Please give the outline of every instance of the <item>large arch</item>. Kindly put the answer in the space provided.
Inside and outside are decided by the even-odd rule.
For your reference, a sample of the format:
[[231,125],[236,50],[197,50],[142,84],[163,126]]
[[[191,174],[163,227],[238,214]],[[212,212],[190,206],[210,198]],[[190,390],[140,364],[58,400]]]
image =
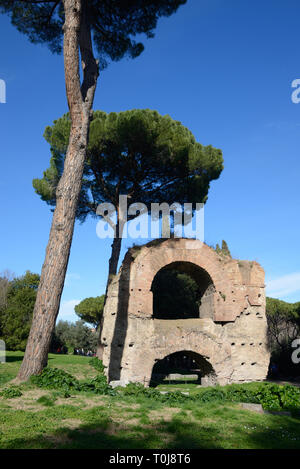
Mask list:
[[130,295],[128,313],[134,315],[150,319],[153,315],[153,298],[151,288],[154,277],[161,269],[171,264],[178,263],[192,263],[196,266],[205,271],[210,277],[214,286],[213,298],[212,298],[214,314],[213,320],[219,322],[230,321],[234,321],[241,311],[247,307],[246,294],[239,288],[234,288],[241,283],[241,273],[238,263],[225,258],[221,258],[214,250],[197,240],[179,239],[171,239],[163,241],[149,244],[144,246],[143,249],[135,248],[132,252],[136,257],[130,268]]
[[151,285],[151,291],[153,295],[153,318],[161,319],[207,318],[214,319],[214,298],[215,288],[212,280],[208,272],[201,267],[189,261],[175,261],[161,268],[155,275]]

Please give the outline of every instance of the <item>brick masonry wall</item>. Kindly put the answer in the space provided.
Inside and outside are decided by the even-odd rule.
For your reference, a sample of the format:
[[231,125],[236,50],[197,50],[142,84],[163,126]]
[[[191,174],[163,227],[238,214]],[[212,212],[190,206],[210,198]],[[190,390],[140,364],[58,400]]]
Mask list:
[[[258,263],[232,259],[216,253],[213,249],[197,240],[177,239],[162,240],[129,250],[125,257],[119,273],[113,280],[109,288],[104,313],[103,329],[101,335],[103,347],[103,361],[107,369],[109,380],[121,380],[149,384],[153,367],[156,361],[178,351],[191,351],[200,355],[212,365],[215,377],[207,377],[206,381],[222,384],[233,382],[256,381],[265,379],[268,371],[269,357],[266,341],[266,331],[264,271]],[[211,317],[176,320],[161,320],[153,318],[153,299],[151,288],[153,278],[160,269],[175,262],[191,263],[208,272],[214,286],[211,304],[213,309]]]

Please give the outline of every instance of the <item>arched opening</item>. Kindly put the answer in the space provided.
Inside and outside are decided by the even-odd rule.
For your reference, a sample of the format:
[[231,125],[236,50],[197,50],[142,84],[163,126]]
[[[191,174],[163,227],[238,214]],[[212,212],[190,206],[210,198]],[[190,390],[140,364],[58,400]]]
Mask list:
[[150,385],[154,387],[159,384],[174,384],[186,382],[192,384],[212,385],[216,384],[216,376],[212,365],[201,355],[191,351],[180,351],[169,355],[162,359],[157,361],[153,367],[151,378]]
[[214,315],[214,295],[215,289],[210,275],[202,268],[190,262],[174,262],[164,267],[158,271],[153,280],[151,288],[153,295],[153,317],[157,319],[171,319],[206,318],[208,317],[213,319]]

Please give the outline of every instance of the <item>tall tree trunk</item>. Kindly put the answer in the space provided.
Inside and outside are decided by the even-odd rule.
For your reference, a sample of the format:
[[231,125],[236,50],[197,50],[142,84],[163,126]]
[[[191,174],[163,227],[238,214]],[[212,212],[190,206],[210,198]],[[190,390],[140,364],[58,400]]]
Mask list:
[[[58,185],[56,197],[57,201],[53,217],[52,224],[34,310],[32,324],[23,361],[18,374],[18,379],[24,381],[34,374],[39,374],[47,363],[49,347],[57,316],[67,268],[74,227],[77,204],[80,192],[86,152],[91,112],[98,75],[98,65],[93,56],[91,34],[85,11],[85,0],[63,0],[65,13],[64,36],[64,60],[66,91],[71,121],[70,138],[62,176]],[[80,48],[83,77],[82,85],[80,87],[79,60],[79,48]]]
[[[105,296],[104,305],[105,305],[109,285],[113,277],[113,276],[117,274],[117,270],[120,254],[122,242],[123,223],[119,223],[119,217],[116,228],[116,235],[113,240],[111,254],[109,261],[109,271],[107,280]],[[101,336],[103,325],[104,316],[102,315],[98,330],[99,332],[96,355],[99,359],[103,359],[103,345],[101,340]],[[118,212],[119,215],[119,209]]]

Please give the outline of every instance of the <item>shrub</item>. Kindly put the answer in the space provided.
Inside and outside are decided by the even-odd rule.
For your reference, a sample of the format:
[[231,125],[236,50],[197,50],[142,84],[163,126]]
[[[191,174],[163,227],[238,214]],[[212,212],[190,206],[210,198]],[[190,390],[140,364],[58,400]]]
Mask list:
[[166,394],[160,394],[160,396],[159,400],[162,402],[166,402],[170,404],[170,405],[175,404],[180,404],[185,402],[189,400],[193,400],[195,398],[192,396],[186,395],[179,391],[174,391]]
[[73,391],[86,392],[91,392],[97,394],[115,395],[116,393],[111,386],[108,385],[106,375],[99,373],[95,378],[82,382],[78,381],[75,377],[61,369],[46,367],[40,375],[30,377],[32,382],[32,383],[42,388],[59,390],[63,391],[65,397],[70,397],[69,393]]
[[37,403],[38,403],[47,407],[54,406],[56,399],[54,396],[41,396],[41,397],[37,399]]
[[126,396],[141,396],[159,398],[161,395],[159,391],[153,388],[146,388],[143,384],[139,383],[130,383],[125,386],[126,387],[120,388],[119,387],[119,392]]
[[44,388],[57,389],[67,391],[76,390],[80,390],[80,384],[78,380],[70,374],[63,370],[55,368],[51,368],[45,367],[41,374],[31,377],[31,382],[39,387]]
[[0,396],[1,396],[7,399],[23,396],[21,390],[16,386],[11,386],[6,388],[5,388],[0,392]]
[[259,383],[256,387],[250,388],[243,385],[233,384],[224,388],[218,387],[210,388],[193,395],[186,395],[179,391],[174,391],[162,394],[158,390],[151,388],[145,388],[141,383],[129,383],[126,387],[118,389],[120,393],[127,396],[143,396],[149,398],[154,398],[161,402],[167,402],[171,404],[176,403],[182,403],[193,400],[203,403],[218,401],[256,403],[260,403],[265,410],[275,411],[286,410],[300,410],[300,389],[290,385],[281,386],[274,384],[267,384]]
[[281,386],[279,385],[268,385],[263,388],[258,392],[257,396],[264,409],[278,411],[282,409],[287,410],[296,410],[300,408],[300,389],[290,385]]
[[294,386],[288,385],[284,386],[283,385],[284,390],[280,390],[280,394],[281,404],[284,409],[293,410],[298,410],[300,407],[300,389]]
[[222,401],[226,399],[226,396],[227,398],[226,392],[221,389],[217,388],[212,388],[206,390],[198,395],[196,398],[202,402]]
[[179,391],[175,391],[162,394],[157,390],[153,388],[149,387],[144,387],[144,385],[140,383],[130,383],[123,388],[119,388],[120,393],[126,396],[142,396],[148,398],[153,398],[160,401],[160,402],[177,403],[183,402],[187,400],[187,398],[192,398],[186,395]]
[[101,360],[97,357],[93,357],[93,358],[89,360],[89,365],[91,366],[95,369],[100,373],[103,373],[105,368],[105,366],[103,364],[102,360]]
[[248,388],[241,385],[237,385],[233,384],[226,390],[226,398],[230,401],[235,402],[260,403],[259,399],[256,392],[251,389]]
[[291,385],[262,384],[252,389],[238,385],[232,385],[227,388],[226,395],[227,400],[235,402],[239,402],[260,403],[265,410],[275,411],[286,410],[295,410],[300,409],[300,389]]
[[92,392],[96,394],[109,395],[116,395],[116,391],[107,383],[107,379],[105,375],[98,374],[96,377],[89,380],[85,382],[80,385],[80,389],[81,391]]

